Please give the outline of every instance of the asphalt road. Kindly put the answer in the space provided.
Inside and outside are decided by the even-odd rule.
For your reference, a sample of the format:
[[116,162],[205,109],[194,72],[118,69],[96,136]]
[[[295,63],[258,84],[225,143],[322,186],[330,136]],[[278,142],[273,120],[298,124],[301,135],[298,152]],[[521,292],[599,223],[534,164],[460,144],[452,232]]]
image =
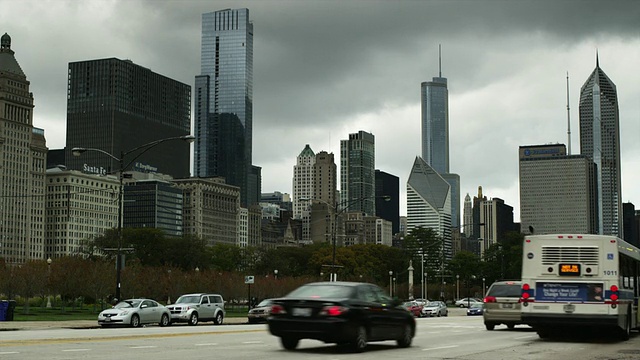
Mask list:
[[591,334],[578,334],[559,339],[541,340],[528,326],[518,326],[513,332],[501,325],[491,332],[485,329],[481,317],[455,316],[417,319],[417,334],[412,346],[406,349],[398,349],[394,342],[371,343],[364,354],[354,354],[333,345],[304,339],[296,351],[284,351],[280,345],[279,339],[269,334],[266,325],[236,325],[216,326],[207,323],[193,327],[182,325],[167,327],[150,326],[145,328],[83,329],[60,328],[39,330],[8,331],[0,332],[0,359],[33,359],[37,358],[58,359],[181,359],[258,359],[262,360],[309,359],[341,360],[346,359],[378,359],[382,360],[419,359],[441,360],[448,359],[475,360],[538,360],[573,359],[596,360],[614,359],[619,360],[640,359],[640,334],[633,332],[631,340],[623,342],[607,336],[606,332]]

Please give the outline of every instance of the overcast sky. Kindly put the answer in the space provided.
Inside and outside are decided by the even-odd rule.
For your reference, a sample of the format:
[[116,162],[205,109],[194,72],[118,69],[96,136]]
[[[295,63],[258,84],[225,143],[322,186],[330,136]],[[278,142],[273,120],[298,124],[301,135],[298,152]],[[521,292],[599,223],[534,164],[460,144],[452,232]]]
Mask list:
[[488,198],[499,197],[514,208],[515,218],[519,222],[518,146],[567,142],[567,106],[566,77],[569,72],[569,85],[572,153],[579,154],[578,92],[594,68],[597,51],[601,67],[617,86],[620,114],[623,202],[640,203],[640,1],[562,1],[434,1],[365,1],[347,0],[325,1],[240,1],[123,1],[0,0],[0,32],[10,34],[16,57],[31,84],[35,100],[34,125],[43,128],[50,150],[65,146],[67,69],[69,62],[113,57],[128,59],[155,72],[193,86],[195,76],[200,74],[201,13],[231,8],[249,8],[254,27],[254,55],[253,164],[262,167],[262,191],[292,193],[292,178],[296,157],[308,143],[316,153],[323,150],[334,153],[339,170],[339,142],[360,129],[376,135],[376,168],[400,177],[401,214],[406,215],[406,182],[415,158],[420,155],[420,84],[438,75],[438,45],[442,44],[442,76],[448,78],[450,123],[450,170],[461,177],[461,202],[467,193],[473,197],[480,185]]

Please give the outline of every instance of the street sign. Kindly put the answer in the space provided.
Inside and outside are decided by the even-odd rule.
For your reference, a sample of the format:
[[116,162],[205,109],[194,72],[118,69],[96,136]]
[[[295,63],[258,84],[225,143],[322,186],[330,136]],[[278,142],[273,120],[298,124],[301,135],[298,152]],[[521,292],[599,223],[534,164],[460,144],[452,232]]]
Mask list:
[[254,282],[254,276],[250,275],[252,276],[245,276],[245,284],[253,284]]

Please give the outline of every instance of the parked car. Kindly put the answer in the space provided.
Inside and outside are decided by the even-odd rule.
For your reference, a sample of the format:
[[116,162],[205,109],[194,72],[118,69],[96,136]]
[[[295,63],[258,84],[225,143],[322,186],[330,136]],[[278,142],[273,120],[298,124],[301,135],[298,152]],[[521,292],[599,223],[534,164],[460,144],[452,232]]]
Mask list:
[[430,301],[427,305],[422,308],[421,315],[428,317],[433,317],[448,316],[448,309],[445,303],[441,301]]
[[469,307],[474,304],[477,303],[483,303],[483,300],[482,300],[475,298],[462,298],[464,299],[460,299],[455,302],[455,306],[458,307],[464,308],[465,307]]
[[217,325],[222,324],[226,314],[224,306],[224,301],[222,296],[218,294],[194,293],[196,294],[186,294],[179,297],[174,304],[166,306],[170,310],[171,322],[173,323],[186,322],[190,325],[194,326],[203,321],[212,321]]
[[140,298],[138,299],[130,299],[119,302],[114,306],[99,313],[98,318],[98,324],[104,327],[119,325],[138,327],[144,324],[156,323],[163,327],[170,325],[170,312],[165,306],[153,300],[149,299]]
[[256,307],[249,310],[248,315],[248,322],[251,323],[266,322],[267,317],[270,315],[271,310],[271,306],[273,302],[272,299],[265,299],[260,302]]
[[485,326],[487,330],[493,330],[497,325],[504,324],[510,329],[514,329],[515,325],[522,324],[521,313],[521,305],[520,300],[522,292],[522,281],[499,281],[493,283],[490,287],[484,299],[485,310],[483,316]]
[[484,311],[484,304],[480,303],[474,303],[474,304],[470,306],[467,310],[467,316],[482,315],[483,315]]
[[416,317],[420,317],[421,315],[422,305],[414,301],[403,302],[402,306],[406,308],[412,315]]
[[280,338],[282,346],[288,350],[294,350],[301,339],[313,339],[342,346],[348,346],[356,352],[361,352],[365,350],[368,342],[377,341],[396,340],[398,347],[409,347],[415,334],[416,326],[414,317],[401,306],[401,302],[390,297],[379,287],[372,284],[356,282],[318,282],[303,285],[282,298],[274,299],[270,315],[267,319],[268,327],[271,334]]

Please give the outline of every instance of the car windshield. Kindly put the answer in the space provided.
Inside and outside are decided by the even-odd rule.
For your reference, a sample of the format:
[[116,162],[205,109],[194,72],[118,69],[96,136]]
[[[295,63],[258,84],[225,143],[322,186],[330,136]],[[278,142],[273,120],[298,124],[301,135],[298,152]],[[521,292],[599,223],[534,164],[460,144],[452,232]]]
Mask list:
[[426,306],[429,307],[439,307],[441,304],[438,302],[431,302]]
[[286,296],[288,298],[301,298],[335,299],[351,298],[354,292],[355,287],[342,285],[324,284],[319,285],[304,285],[293,291]]
[[475,309],[482,308],[483,306],[483,304],[481,303],[478,303],[471,305],[471,308]]
[[178,298],[178,300],[174,303],[176,304],[180,304],[199,303],[200,301],[200,296],[182,296]]
[[516,284],[494,284],[490,289],[487,295],[497,297],[520,297],[522,293],[521,286]]
[[258,307],[263,307],[268,306],[273,302],[269,299],[264,299],[266,300],[262,300],[257,306]]
[[415,305],[415,303],[411,302],[407,302],[403,303],[403,306],[408,307],[416,306]]
[[133,308],[138,307],[138,306],[141,301],[139,300],[125,300],[115,305],[115,308]]

